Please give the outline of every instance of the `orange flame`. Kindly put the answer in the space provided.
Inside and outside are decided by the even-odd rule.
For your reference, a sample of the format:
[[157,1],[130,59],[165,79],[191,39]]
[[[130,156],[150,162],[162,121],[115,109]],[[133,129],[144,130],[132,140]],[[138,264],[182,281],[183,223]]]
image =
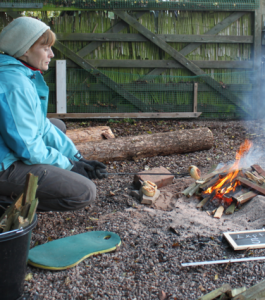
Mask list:
[[[239,171],[239,167],[240,160],[250,149],[252,145],[252,142],[248,140],[245,140],[243,144],[242,143],[239,149],[236,153],[236,160],[233,165],[229,168],[228,173],[224,178],[220,178],[213,186],[208,188],[204,193],[206,194],[210,194],[214,191],[216,192],[215,196],[218,198],[222,199],[223,195],[227,194],[232,191],[235,191],[236,187],[240,184],[238,181],[233,182],[233,181],[236,177]],[[230,199],[229,197],[228,200]]]

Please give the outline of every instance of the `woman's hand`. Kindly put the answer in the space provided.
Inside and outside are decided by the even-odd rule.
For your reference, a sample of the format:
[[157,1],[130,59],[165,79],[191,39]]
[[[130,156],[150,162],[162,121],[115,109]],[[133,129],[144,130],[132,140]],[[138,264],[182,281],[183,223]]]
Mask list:
[[99,179],[106,178],[108,177],[108,173],[106,169],[106,165],[98,161],[94,160],[87,160],[81,157],[80,162],[84,163],[88,166],[93,169],[92,171],[88,171],[88,175],[90,179],[94,179],[98,178]]

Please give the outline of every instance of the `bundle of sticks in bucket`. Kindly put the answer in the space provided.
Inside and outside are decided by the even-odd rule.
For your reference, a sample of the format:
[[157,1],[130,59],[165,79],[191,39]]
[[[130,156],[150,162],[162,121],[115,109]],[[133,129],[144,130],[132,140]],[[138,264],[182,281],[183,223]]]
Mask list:
[[[198,179],[186,189],[182,192],[186,197],[190,197],[194,195],[198,196],[202,200],[197,206],[198,209],[205,210],[210,215],[214,215],[215,218],[220,218],[225,211],[225,214],[230,214],[234,213],[235,209],[259,194],[265,195],[265,171],[260,166],[256,164],[246,169],[235,169],[233,164],[227,165],[206,175],[201,177],[198,175]],[[207,210],[214,201],[217,204],[217,208],[212,211]],[[193,165],[193,172],[195,175],[199,172]],[[194,176],[195,180],[196,176]]]
[[25,187],[24,192],[6,209],[4,213],[0,218],[0,233],[6,232],[8,231],[26,227],[33,222],[36,211],[38,204],[38,200],[39,199],[35,198],[36,194],[38,180],[38,176],[34,176],[32,173],[27,174]]

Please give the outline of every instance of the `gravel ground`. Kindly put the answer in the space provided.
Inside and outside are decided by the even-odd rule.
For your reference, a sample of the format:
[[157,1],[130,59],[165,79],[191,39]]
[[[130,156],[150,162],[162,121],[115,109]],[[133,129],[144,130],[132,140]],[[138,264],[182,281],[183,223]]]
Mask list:
[[[190,178],[175,178],[173,183],[161,192],[172,193],[171,206],[164,210],[143,206],[129,194],[132,187],[132,176],[110,176],[105,180],[95,180],[98,190],[96,205],[79,211],[60,213],[56,212],[38,213],[38,224],[32,234],[31,247],[56,239],[93,230],[105,230],[117,233],[121,238],[122,244],[115,252],[92,256],[86,259],[75,267],[65,271],[48,271],[28,266],[27,272],[33,275],[32,279],[25,281],[24,289],[31,299],[60,299],[126,299],[130,300],[149,299],[167,299],[158,296],[163,291],[169,299],[196,299],[228,282],[233,287],[251,286],[264,279],[265,263],[260,261],[219,265],[211,265],[196,267],[181,267],[181,262],[204,261],[255,256],[265,256],[265,249],[241,251],[234,251],[222,238],[222,231],[227,230],[263,228],[263,209],[265,197],[260,196],[252,200],[232,216],[224,216],[219,220],[207,218],[205,212],[198,211],[194,208],[199,201],[195,198],[188,200],[180,196],[180,192],[192,182]],[[203,173],[208,172],[213,165],[234,160],[236,151],[246,138],[252,139],[255,148],[262,154],[255,152],[254,157],[261,165],[265,161],[262,153],[265,137],[264,124],[260,121],[213,121],[145,120],[139,121],[127,120],[114,122],[67,122],[67,129],[81,127],[105,125],[110,126],[116,137],[204,127],[210,128],[214,135],[214,145],[211,150],[192,153],[142,159],[135,161],[109,162],[107,166],[109,172],[135,172],[154,167],[163,166],[172,172],[187,172],[188,165],[197,165]]]

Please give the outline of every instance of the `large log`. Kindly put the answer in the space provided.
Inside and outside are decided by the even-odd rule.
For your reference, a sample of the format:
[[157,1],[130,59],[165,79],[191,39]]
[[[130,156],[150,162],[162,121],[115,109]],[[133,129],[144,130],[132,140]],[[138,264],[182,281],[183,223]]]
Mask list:
[[144,135],[125,137],[107,140],[84,143],[77,145],[78,149],[85,158],[90,159],[97,160],[102,162],[118,160],[136,159],[146,157],[161,156],[179,153],[185,153],[211,149],[213,142],[213,135],[209,128],[199,128],[195,129],[178,131],[160,133],[156,133],[151,135]]
[[80,129],[67,130],[66,135],[72,140],[75,145],[92,141],[104,140],[105,139],[115,138],[115,137],[109,126],[95,126],[97,127],[79,128]]

